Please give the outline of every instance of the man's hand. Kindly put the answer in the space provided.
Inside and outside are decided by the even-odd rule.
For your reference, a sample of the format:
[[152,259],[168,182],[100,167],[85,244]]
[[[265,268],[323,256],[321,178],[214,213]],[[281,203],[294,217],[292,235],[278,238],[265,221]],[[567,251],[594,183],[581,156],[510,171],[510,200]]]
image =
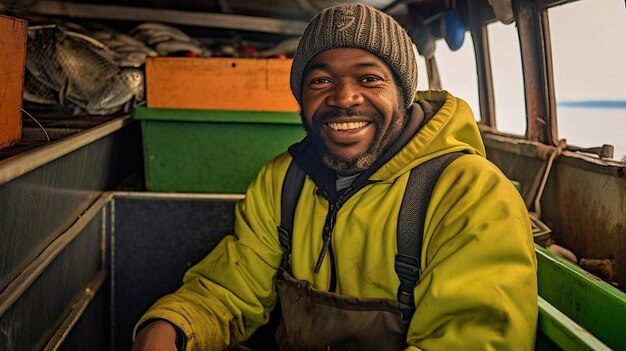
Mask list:
[[142,329],[136,336],[131,351],[177,351],[176,344],[176,332],[173,326],[169,322],[159,320],[149,324]]

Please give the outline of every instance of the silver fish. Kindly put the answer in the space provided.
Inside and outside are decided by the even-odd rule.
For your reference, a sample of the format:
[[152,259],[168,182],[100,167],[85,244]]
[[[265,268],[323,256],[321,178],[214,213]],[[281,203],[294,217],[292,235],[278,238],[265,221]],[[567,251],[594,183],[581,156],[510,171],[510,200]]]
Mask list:
[[144,52],[148,55],[157,56],[156,52],[150,48],[142,42],[136,39],[129,35],[118,33],[96,32],[93,36],[102,42],[111,50],[117,53],[124,52]]
[[151,22],[147,22],[139,25],[132,29],[129,33],[130,35],[134,36],[139,33],[150,34],[166,34],[173,38],[178,38],[183,41],[185,37],[191,39],[181,30],[177,28],[162,24],[158,23]]
[[62,68],[66,79],[61,86],[60,92],[69,100],[80,106],[84,106],[104,89],[107,82],[121,71],[110,61],[95,51],[85,43],[68,37],[61,40],[57,41],[56,50],[54,58]]
[[27,44],[26,67],[31,74],[39,81],[43,84],[54,90],[59,91],[65,78],[62,68],[54,59],[56,48],[57,37],[61,33],[55,28],[30,29],[29,27]]
[[197,45],[201,45],[198,41],[190,37],[185,33],[179,29],[158,23],[147,22],[139,25],[131,30],[130,33],[134,37],[151,46],[163,41],[170,40],[174,40],[182,42],[188,42]]
[[40,81],[31,74],[29,70],[25,70],[24,84],[23,89],[23,96],[24,100],[34,103],[46,105],[54,105],[58,104],[58,94],[56,91],[40,82]]
[[196,54],[201,54],[203,50],[199,47],[191,43],[186,42],[182,42],[174,40],[168,40],[156,44],[155,48],[160,56],[166,56],[170,54],[175,52],[186,51],[192,52]]
[[27,69],[38,82],[55,91],[58,96],[57,102],[63,105],[72,104],[90,114],[101,115],[108,114],[120,109],[131,100],[137,101],[143,99],[143,72],[136,69],[127,69],[121,70],[113,61],[113,52],[94,43],[95,39],[91,40],[80,35],[66,35],[57,28],[47,28],[28,33],[33,40],[29,44],[27,59]]
[[138,68],[142,66],[145,62],[147,55],[142,52],[128,52],[126,53],[119,53],[116,57],[116,62],[119,67],[131,67]]
[[121,71],[121,73],[111,78],[105,88],[86,105],[87,112],[91,114],[102,114],[117,108],[121,109],[124,105],[133,99],[138,100],[143,100],[144,88],[144,76],[141,70],[133,68],[126,68]]

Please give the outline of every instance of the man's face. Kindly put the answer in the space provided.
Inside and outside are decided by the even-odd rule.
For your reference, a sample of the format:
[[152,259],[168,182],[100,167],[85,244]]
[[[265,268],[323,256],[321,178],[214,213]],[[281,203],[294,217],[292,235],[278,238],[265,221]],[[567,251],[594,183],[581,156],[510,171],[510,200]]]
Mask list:
[[301,115],[309,135],[323,154],[323,162],[341,175],[350,175],[366,170],[398,137],[406,120],[406,112],[404,108],[400,89],[390,68],[377,56],[365,50],[349,48],[341,48],[324,51],[314,57],[308,65],[303,78],[302,105]]

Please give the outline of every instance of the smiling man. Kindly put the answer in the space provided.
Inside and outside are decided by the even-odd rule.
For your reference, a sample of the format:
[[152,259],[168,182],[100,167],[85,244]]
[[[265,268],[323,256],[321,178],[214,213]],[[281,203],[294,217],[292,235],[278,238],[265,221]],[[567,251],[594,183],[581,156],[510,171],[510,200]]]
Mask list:
[[386,63],[375,55],[363,49],[337,48],[321,52],[310,61],[303,78],[302,117],[310,138],[319,150],[323,150],[323,160],[326,165],[341,175],[351,175],[365,170],[398,138],[407,118],[401,89],[397,83],[394,74]]
[[[325,9],[309,22],[295,54],[291,74],[291,89],[301,107],[301,117],[309,136],[263,167],[236,209],[235,234],[225,237],[209,255],[186,273],[181,289],[158,300],[138,323],[134,350],[223,350],[244,343],[259,327],[267,323],[272,310],[279,307],[283,315],[275,337],[280,350],[528,350],[533,348],[537,314],[536,264],[528,213],[516,189],[495,166],[486,160],[484,147],[468,104],[444,91],[417,92],[417,67],[410,37],[390,16],[363,4],[349,4]],[[418,227],[415,240],[404,233]],[[418,189],[432,183],[432,191]],[[285,199],[291,199],[294,206],[288,209]]]

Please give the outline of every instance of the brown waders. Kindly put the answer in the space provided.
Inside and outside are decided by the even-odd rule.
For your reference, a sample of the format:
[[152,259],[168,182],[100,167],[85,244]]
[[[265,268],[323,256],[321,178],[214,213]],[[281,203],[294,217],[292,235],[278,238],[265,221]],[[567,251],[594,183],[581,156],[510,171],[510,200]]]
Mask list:
[[276,287],[282,311],[282,318],[276,333],[276,341],[281,350],[401,350],[407,347],[406,338],[409,323],[404,321],[400,312],[400,306],[397,301],[379,298],[360,298],[344,296],[335,293],[319,291],[313,288],[308,281],[294,279],[289,273],[283,271],[281,276],[276,278]]

